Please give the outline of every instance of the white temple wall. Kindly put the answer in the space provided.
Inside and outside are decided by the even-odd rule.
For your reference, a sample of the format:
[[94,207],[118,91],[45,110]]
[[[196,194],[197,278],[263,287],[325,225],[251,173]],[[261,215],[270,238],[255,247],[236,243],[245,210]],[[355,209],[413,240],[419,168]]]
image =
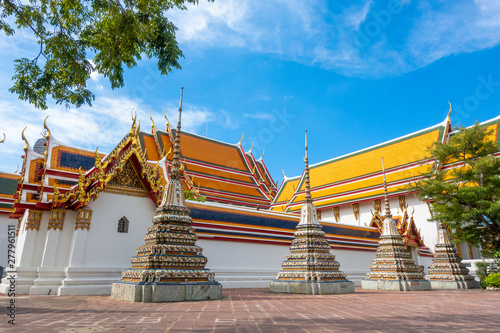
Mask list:
[[[144,244],[144,238],[148,228],[152,226],[152,219],[155,213],[156,206],[150,198],[143,198],[117,194],[105,193],[101,193],[96,201],[92,201],[87,207],[93,210],[92,219],[88,233],[85,255],[83,265],[97,267],[131,267],[130,258],[135,255],[135,249]],[[124,215],[129,221],[129,226],[128,233],[117,233],[118,222]]]
[[343,205],[339,207],[339,214],[340,218],[339,223],[340,223],[351,225],[358,225],[358,221],[356,219],[352,208],[351,205]]
[[324,222],[335,222],[335,218],[334,216],[333,209],[329,208],[321,210],[318,210],[318,212],[321,212],[321,217],[322,218],[318,219]]
[[[199,239],[197,244],[203,248],[203,255],[207,257],[208,261],[206,267],[215,273],[215,279],[226,288],[268,288],[271,280],[275,279],[277,273],[283,270],[281,266],[287,254],[289,254],[289,246],[283,245],[275,245]],[[332,250],[331,252],[336,256],[336,260],[340,262],[340,270],[344,272],[350,280],[359,286],[361,281],[369,270],[369,266],[375,257],[375,252],[365,251],[341,250]]]
[[[408,212],[411,216],[414,208],[414,215],[413,215],[417,228],[420,232],[426,246],[433,252],[437,241],[437,222],[429,222],[431,215],[427,204],[411,194],[407,194],[405,197],[408,204]],[[370,222],[372,218],[372,212],[374,212],[372,201],[368,201],[359,203],[359,219],[355,218],[354,212],[351,204],[344,205],[339,207],[340,219],[340,223],[345,224],[352,225],[367,226]],[[321,221],[328,222],[335,222],[334,214],[332,208],[327,208],[325,209],[321,209]],[[400,215],[403,213],[398,210],[399,204],[397,197],[392,197],[389,201],[392,215]],[[384,213],[384,202],[382,199],[382,213]]]
[[[121,278],[121,272],[127,268],[131,267],[130,258],[136,254],[135,249],[144,244],[144,236],[152,225],[152,220],[156,207],[150,198],[139,197],[101,192],[97,200],[90,202],[86,209],[92,209],[92,217],[89,230],[75,230],[73,221],[73,234],[70,238],[74,245],[70,250],[71,256],[66,263],[65,276],[58,291],[59,295],[111,294],[111,283]],[[127,233],[118,233],[118,221],[125,216],[129,222]]]
[[281,265],[289,251],[289,246],[226,241],[199,239],[197,244],[203,248],[203,255],[207,257],[208,261],[206,267],[210,269],[215,275],[215,279],[226,288],[268,288],[271,280],[275,278],[277,273],[281,270]]

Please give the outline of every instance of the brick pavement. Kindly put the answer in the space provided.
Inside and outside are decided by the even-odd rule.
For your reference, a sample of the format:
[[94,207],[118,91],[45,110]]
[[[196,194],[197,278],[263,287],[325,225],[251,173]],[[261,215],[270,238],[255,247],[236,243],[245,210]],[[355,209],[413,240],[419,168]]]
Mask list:
[[16,296],[16,327],[7,323],[6,307],[9,301],[8,296],[0,295],[0,332],[142,332],[146,333],[163,332],[364,332],[500,332],[500,292],[478,290],[411,292],[366,291],[358,288],[355,294],[315,296],[280,294],[274,294],[265,289],[224,289],[222,300],[178,303],[132,303],[112,299],[106,296]]

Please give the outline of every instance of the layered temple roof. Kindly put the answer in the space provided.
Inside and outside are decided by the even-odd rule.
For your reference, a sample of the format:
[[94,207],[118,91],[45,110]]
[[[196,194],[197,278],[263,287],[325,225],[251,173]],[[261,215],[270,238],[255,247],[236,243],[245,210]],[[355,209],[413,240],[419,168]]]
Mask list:
[[[315,206],[319,209],[328,208],[351,203],[383,198],[382,170],[379,162],[380,156],[385,156],[389,196],[393,196],[407,192],[404,187],[429,166],[422,165],[421,160],[426,157],[428,147],[435,143],[446,142],[449,136],[457,133],[452,131],[449,116],[442,123],[414,133],[371,147],[310,166],[311,180],[311,191]],[[279,188],[271,207],[273,211],[299,212],[305,195],[305,177],[303,173],[300,177],[286,178]],[[500,117],[481,123],[494,131],[494,140],[500,144],[500,139],[498,132]]]
[[17,185],[20,179],[20,175],[18,174],[4,173],[0,172],[0,214],[7,215],[11,213],[13,208],[14,202],[14,194],[16,191]]
[[[157,131],[153,123],[152,134],[141,132],[134,119],[131,129],[111,153],[106,154],[70,146],[56,140],[44,120],[46,147],[44,153],[37,153],[30,146],[24,136],[25,144],[21,177],[17,176],[16,185],[13,196],[13,181],[7,180],[17,175],[0,177],[0,184],[9,184],[9,188],[5,192],[6,199],[0,202],[6,213],[13,208],[11,217],[16,218],[21,216],[26,209],[37,209],[42,210],[57,207],[76,209],[86,206],[91,199],[95,199],[101,191],[121,192],[127,194],[149,196],[157,204],[169,175],[167,171],[172,162],[173,132],[167,124],[167,132]],[[251,152],[245,152],[240,144],[228,144],[188,133],[183,131],[181,181],[185,189],[206,197],[208,201],[212,201],[268,209],[276,191],[276,187],[261,157],[257,161]],[[124,184],[123,179],[129,179]]]

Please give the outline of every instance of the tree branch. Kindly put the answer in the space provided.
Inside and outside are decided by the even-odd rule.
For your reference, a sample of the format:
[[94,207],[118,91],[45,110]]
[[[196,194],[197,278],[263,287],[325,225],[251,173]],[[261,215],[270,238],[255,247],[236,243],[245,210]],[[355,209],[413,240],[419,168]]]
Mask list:
[[38,31],[32,27],[32,26],[27,20],[24,16],[13,3],[9,0],[4,0],[6,4],[8,4],[17,14],[31,29],[39,38],[43,40],[43,37],[42,37],[38,35]]

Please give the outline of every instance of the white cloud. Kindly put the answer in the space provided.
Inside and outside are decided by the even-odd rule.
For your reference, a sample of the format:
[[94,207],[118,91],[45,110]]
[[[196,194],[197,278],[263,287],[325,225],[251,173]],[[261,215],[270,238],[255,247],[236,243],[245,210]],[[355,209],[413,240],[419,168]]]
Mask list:
[[270,120],[274,119],[275,116],[273,114],[265,113],[258,113],[254,114],[244,114],[243,118],[249,118],[263,120]]
[[373,1],[370,0],[360,6],[353,5],[346,9],[343,15],[343,19],[346,25],[347,26],[352,27],[357,30],[360,26],[365,20],[370,10],[371,5]]
[[195,42],[212,45],[222,42],[226,46],[241,46],[245,43],[241,35],[246,33],[245,20],[247,15],[250,10],[248,4],[244,2],[233,0],[223,0],[210,3],[206,1],[202,1],[197,5],[188,5],[188,11],[175,10],[168,14],[169,19],[179,28],[176,34],[178,42]]
[[[107,96],[99,96],[92,107],[86,107],[67,109],[61,106],[52,105],[46,110],[39,110],[27,103],[16,101],[13,95],[0,94],[0,135],[6,132],[6,141],[0,145],[0,171],[14,171],[16,164],[22,163],[20,157],[24,143],[21,139],[21,131],[26,126],[25,134],[31,146],[40,138],[43,127],[43,120],[48,114],[47,124],[54,139],[64,144],[87,149],[95,149],[98,145],[99,151],[108,152],[114,148],[130,129],[132,124],[132,114],[137,112],[137,121],[141,123],[141,128],[148,133],[150,124],[149,113],[150,107],[144,104],[142,100],[125,97],[110,92]],[[194,105],[183,104],[182,128],[191,132],[205,134],[205,126],[207,122],[214,122],[219,118],[224,123],[226,116]],[[176,101],[166,101],[167,113],[173,127],[177,125],[177,108]],[[158,129],[165,130],[165,121],[163,117],[163,110],[153,110],[153,118]]]
[[[254,0],[219,0],[214,3],[201,1],[199,6],[174,14],[171,18],[179,28],[177,34],[181,43],[201,47],[225,48],[238,47],[257,52],[276,54],[282,59],[295,61],[303,64],[322,67],[348,76],[375,77],[399,75],[426,66],[435,61],[453,54],[467,53],[495,46],[500,43],[500,2],[496,0],[459,0],[452,2],[429,2],[400,0],[401,11],[391,14],[387,25],[378,23],[376,14],[388,9],[389,2],[378,0],[355,0],[347,3],[331,2],[324,0],[301,1],[295,0],[276,0],[272,1]],[[365,39],[360,42],[360,36]]]

